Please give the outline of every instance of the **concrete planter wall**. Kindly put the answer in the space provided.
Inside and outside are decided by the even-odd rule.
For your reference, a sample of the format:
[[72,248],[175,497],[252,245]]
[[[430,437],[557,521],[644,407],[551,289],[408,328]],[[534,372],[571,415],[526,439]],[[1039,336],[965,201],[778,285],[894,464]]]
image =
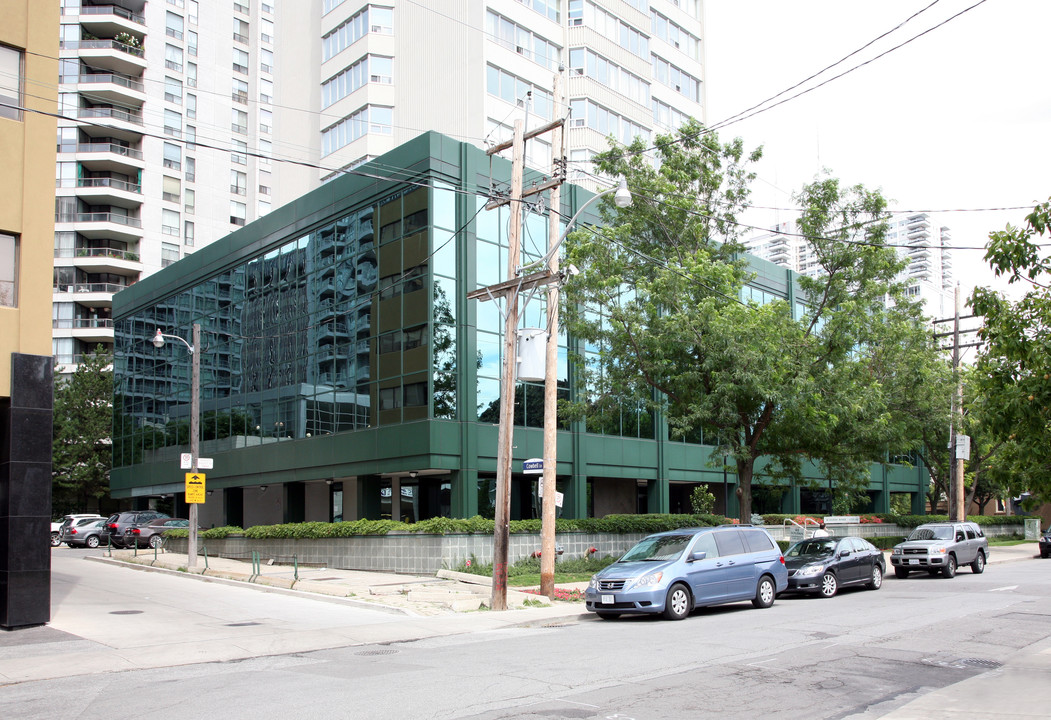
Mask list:
[[[199,552],[209,555],[249,560],[256,551],[264,562],[270,559],[282,563],[316,564],[337,569],[382,571],[417,574],[431,574],[442,568],[454,569],[472,557],[481,564],[492,563],[493,538],[489,535],[469,534],[432,535],[411,533],[391,533],[386,535],[315,539],[250,539],[240,536],[217,539],[199,540]],[[578,533],[558,533],[555,543],[562,548],[564,558],[580,558],[593,546],[598,557],[621,555],[646,534]],[[866,537],[889,537],[907,535],[910,530],[890,524],[860,524],[856,525],[829,526],[833,534]],[[514,563],[541,549],[539,534],[512,534],[509,539],[509,562]],[[1017,525],[983,526],[986,535],[991,537],[1021,533],[1024,527]],[[168,551],[186,553],[187,539],[171,538],[165,543]],[[790,540],[789,528],[768,525],[767,529],[776,540]]]

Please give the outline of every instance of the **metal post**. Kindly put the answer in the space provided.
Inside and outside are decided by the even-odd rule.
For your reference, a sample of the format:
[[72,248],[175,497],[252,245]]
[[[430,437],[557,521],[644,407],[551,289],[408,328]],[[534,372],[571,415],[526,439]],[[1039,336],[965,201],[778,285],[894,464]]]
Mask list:
[[[559,281],[549,283],[547,297],[547,332],[544,399],[542,502],[540,594],[554,600],[554,570],[555,566],[557,449],[557,359],[559,312]],[[559,212],[561,208],[561,184],[552,188],[550,195],[549,228],[548,236],[552,246],[559,235]],[[553,130],[552,143],[552,171],[555,172],[555,162],[564,156],[563,143],[564,132],[560,125]],[[553,106],[557,111],[562,105],[561,72],[554,75]],[[553,274],[559,271],[559,255],[557,251],[551,258],[549,267]]]
[[[192,353],[190,444],[192,474],[198,474],[199,444],[200,384],[200,339],[201,327],[199,323],[194,323],[192,327]],[[197,565],[198,503],[190,503],[189,512],[188,568],[191,572],[195,570]]]
[[[491,605],[493,610],[506,610],[510,502],[516,361],[517,355],[518,298],[517,292],[507,294],[507,308],[504,326],[503,365],[498,441],[494,534],[494,560]],[[521,259],[520,238],[522,211],[522,195],[524,164],[524,145],[522,120],[515,120],[514,127],[512,169],[510,195],[510,218],[508,264],[508,279],[512,280],[516,277]]]

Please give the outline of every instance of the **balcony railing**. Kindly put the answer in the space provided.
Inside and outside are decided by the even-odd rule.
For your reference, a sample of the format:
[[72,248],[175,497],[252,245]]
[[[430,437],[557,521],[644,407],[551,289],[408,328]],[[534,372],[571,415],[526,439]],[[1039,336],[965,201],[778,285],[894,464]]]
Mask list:
[[141,185],[118,179],[103,177],[97,177],[93,178],[80,178],[73,180],[60,180],[56,181],[56,187],[106,187],[138,194],[141,194]]
[[110,318],[74,318],[72,319],[53,319],[53,329],[93,329],[100,328],[113,329],[113,320]]
[[144,16],[136,14],[122,7],[107,5],[102,6],[82,6],[80,9],[80,15],[114,15],[142,25],[146,24]]
[[137,228],[142,228],[141,219],[118,214],[102,212],[94,213],[60,213],[56,214],[56,222],[62,223],[103,222],[111,222]]
[[60,79],[61,83],[66,84],[78,83],[85,84],[91,84],[108,83],[118,85],[139,92],[144,92],[144,85],[142,82],[121,74],[105,73],[95,73],[91,74],[82,74],[78,76],[64,76]]
[[144,58],[144,50],[113,40],[83,40],[79,41],[61,41],[61,49],[66,50],[105,49],[113,49],[140,58]]
[[92,108],[78,108],[77,117],[83,119],[89,119],[108,118],[142,126],[144,121],[140,114],[117,108],[107,107],[94,107]]
[[138,160],[143,160],[143,153],[139,150],[111,143],[83,143],[77,145],[76,152],[95,153],[111,153],[124,156]]
[[123,260],[131,262],[139,262],[139,255],[135,252],[110,248],[56,248],[54,252],[54,258],[95,257],[99,257]]
[[88,293],[104,293],[113,294],[122,290],[128,286],[114,283],[76,283],[74,284],[62,284],[54,285],[53,290],[57,292]]

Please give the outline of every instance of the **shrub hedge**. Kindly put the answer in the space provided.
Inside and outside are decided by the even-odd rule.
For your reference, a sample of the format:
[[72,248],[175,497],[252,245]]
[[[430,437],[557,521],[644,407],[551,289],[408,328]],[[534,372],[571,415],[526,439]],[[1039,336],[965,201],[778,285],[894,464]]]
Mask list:
[[[229,526],[203,530],[198,535],[204,539],[221,539],[237,533],[252,539],[312,539],[369,535],[385,535],[392,532],[431,534],[493,534],[495,521],[479,516],[464,519],[437,517],[414,523],[406,523],[390,520],[358,520],[334,523],[312,522],[253,526],[246,529]],[[736,522],[720,515],[678,514],[608,515],[602,518],[562,519],[556,520],[556,532],[637,533],[647,534],[682,528],[731,524]],[[880,514],[863,516],[907,528],[912,528],[927,522],[947,521],[947,516],[931,515],[925,516]],[[509,529],[512,534],[540,533],[541,519],[510,521]],[[1026,517],[974,516],[967,518],[981,525],[999,524],[1022,525]],[[797,520],[799,515],[768,514],[762,517],[766,525],[781,525],[786,518]],[[168,537],[188,537],[188,529],[166,531]],[[868,539],[880,548],[885,539]],[[807,515],[819,520],[822,515]]]

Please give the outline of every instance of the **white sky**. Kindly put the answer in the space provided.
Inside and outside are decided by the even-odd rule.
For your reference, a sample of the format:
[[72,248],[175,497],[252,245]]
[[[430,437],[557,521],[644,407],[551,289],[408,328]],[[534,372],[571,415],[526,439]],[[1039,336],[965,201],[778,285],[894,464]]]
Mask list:
[[[752,196],[754,205],[793,208],[791,195],[825,167],[845,183],[881,189],[893,209],[926,210],[1028,206],[1051,196],[1051,142],[1051,0],[989,0],[906,45],[814,91],[719,131],[722,140],[742,136],[748,149],[765,146]],[[708,124],[715,124],[786,89],[865,45],[929,4],[933,0],[705,0]],[[808,87],[870,59],[974,4],[979,0],[935,0],[933,6],[869,48],[799,88]],[[1027,209],[1004,212],[935,212],[933,222],[952,228],[953,246],[983,247],[989,232],[1010,223],[1022,226]],[[980,250],[954,252],[954,271],[966,295],[976,283],[1007,289],[992,275]],[[787,212],[753,211],[744,221],[764,226],[792,218]]]

